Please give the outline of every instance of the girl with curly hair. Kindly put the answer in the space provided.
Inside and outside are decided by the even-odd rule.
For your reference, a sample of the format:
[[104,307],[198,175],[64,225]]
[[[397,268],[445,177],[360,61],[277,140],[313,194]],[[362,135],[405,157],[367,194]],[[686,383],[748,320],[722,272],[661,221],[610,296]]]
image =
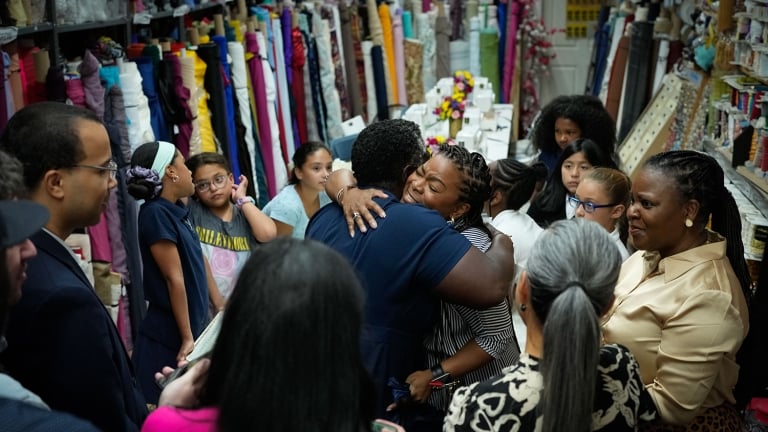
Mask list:
[[608,113],[599,99],[589,95],[564,95],[556,98],[543,108],[530,134],[532,144],[540,153],[538,159],[545,163],[551,175],[555,168],[557,161],[563,150],[569,143],[578,138],[586,138],[593,141],[618,164],[618,160],[615,154],[617,144],[615,123]]

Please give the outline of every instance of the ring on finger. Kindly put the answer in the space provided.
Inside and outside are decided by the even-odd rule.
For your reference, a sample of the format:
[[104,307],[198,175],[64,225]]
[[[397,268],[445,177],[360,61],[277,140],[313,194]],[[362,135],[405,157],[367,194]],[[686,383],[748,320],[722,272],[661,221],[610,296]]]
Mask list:
[[357,218],[361,217],[360,213],[358,212],[353,212],[353,219],[357,219]]

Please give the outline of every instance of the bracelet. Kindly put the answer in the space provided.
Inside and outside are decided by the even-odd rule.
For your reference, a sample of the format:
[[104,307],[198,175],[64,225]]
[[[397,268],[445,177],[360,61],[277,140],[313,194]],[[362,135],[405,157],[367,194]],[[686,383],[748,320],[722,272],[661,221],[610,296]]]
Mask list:
[[446,383],[450,381],[451,377],[450,373],[445,372],[442,367],[440,363],[438,363],[433,366],[430,369],[432,373],[432,381],[436,381]]
[[254,198],[249,196],[245,196],[245,197],[238,198],[235,203],[235,205],[239,208],[240,208],[245,204],[249,202],[255,205],[255,200]]
[[342,204],[342,199],[343,195],[346,190],[356,188],[356,185],[347,185],[342,187],[337,191],[336,196],[336,203],[340,205]]

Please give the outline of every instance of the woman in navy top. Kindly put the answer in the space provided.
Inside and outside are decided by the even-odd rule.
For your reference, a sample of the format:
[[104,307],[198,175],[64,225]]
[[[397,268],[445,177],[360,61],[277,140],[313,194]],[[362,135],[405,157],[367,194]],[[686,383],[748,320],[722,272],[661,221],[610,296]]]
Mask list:
[[[163,142],[152,142],[141,145],[133,154],[127,180],[129,192],[134,198],[145,201],[141,207],[138,220],[139,240],[144,272],[144,295],[149,304],[146,316],[140,326],[133,357],[139,383],[148,403],[157,403],[160,390],[154,380],[154,374],[165,366],[174,366],[193,350],[194,342],[206,325],[210,291],[218,292],[202,252],[198,237],[188,218],[189,212],[182,200],[192,195],[195,189],[190,171],[184,163],[184,159],[171,143]],[[223,301],[215,294],[211,297],[218,309],[223,308]]]

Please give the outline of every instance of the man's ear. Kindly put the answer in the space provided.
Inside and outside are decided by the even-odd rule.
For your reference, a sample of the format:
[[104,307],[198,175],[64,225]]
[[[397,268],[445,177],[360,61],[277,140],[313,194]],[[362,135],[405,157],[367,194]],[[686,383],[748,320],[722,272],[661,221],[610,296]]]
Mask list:
[[58,199],[63,199],[65,194],[64,187],[68,179],[60,170],[50,170],[45,172],[41,181],[42,186],[46,193],[52,197]]

